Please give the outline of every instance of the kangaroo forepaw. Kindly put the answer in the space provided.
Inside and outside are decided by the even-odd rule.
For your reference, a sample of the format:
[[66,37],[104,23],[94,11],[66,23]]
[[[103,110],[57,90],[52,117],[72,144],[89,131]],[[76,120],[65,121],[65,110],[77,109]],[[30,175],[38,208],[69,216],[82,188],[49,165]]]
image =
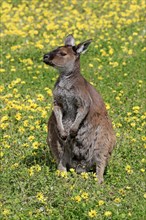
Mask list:
[[67,136],[68,136],[67,132],[63,131],[59,132],[61,139],[66,140]]
[[78,130],[74,127],[73,126],[70,130],[70,135],[71,137],[75,137],[77,134]]

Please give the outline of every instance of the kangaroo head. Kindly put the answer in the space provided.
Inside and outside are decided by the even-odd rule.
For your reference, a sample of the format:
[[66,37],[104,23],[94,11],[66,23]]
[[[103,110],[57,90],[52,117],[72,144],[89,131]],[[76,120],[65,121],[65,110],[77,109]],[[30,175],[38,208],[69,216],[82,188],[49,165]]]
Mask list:
[[75,45],[75,41],[72,35],[68,35],[65,40],[65,44],[64,46],[60,46],[52,51],[44,55],[43,61],[47,64],[57,69],[61,72],[67,73],[72,72],[76,64],[77,60],[79,60],[80,54],[85,52],[87,49],[92,40],[88,40],[81,43],[77,45]]

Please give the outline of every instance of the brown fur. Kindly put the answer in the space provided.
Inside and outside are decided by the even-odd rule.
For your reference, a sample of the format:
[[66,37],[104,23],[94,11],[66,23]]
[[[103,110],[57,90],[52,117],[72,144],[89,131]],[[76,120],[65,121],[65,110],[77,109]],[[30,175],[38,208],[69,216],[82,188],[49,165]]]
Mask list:
[[103,183],[103,174],[109,158],[115,145],[116,140],[111,121],[108,116],[105,105],[99,93],[94,88],[94,87],[87,82],[80,73],[80,54],[85,51],[91,42],[91,40],[86,41],[76,46],[74,44],[74,39],[72,35],[69,35],[65,41],[65,46],[59,47],[44,56],[44,62],[58,69],[60,73],[60,75],[55,85],[53,93],[54,99],[54,107],[48,123],[48,136],[47,141],[53,154],[56,159],[58,165],[58,169],[64,171],[73,167],[77,173],[89,171],[96,165],[96,172],[99,183]]

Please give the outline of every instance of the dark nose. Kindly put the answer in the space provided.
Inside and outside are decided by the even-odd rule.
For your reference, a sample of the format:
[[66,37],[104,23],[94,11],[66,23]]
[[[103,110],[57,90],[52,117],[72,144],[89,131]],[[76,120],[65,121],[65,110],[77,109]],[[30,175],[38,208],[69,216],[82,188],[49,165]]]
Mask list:
[[49,59],[50,55],[49,57],[49,54],[45,54],[44,57],[44,59]]

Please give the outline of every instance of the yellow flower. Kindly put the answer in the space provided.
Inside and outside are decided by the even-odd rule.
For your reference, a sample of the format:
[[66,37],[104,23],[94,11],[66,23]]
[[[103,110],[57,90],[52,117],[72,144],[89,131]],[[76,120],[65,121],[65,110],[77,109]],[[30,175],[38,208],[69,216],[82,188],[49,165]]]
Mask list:
[[48,95],[51,96],[52,96],[52,90],[46,87],[45,89]]
[[13,67],[11,69],[12,72],[15,72],[17,70],[15,69],[17,68]]
[[8,149],[10,148],[10,145],[9,144],[5,144],[5,146],[4,147]]
[[35,45],[36,48],[43,49],[45,47],[41,44],[43,43],[37,42]]
[[64,171],[62,172],[61,173],[61,177],[66,178],[67,178],[67,173],[68,172]]
[[37,164],[34,166],[30,167],[29,171],[30,175],[30,176],[34,175],[35,172],[37,172],[41,171],[41,166]]
[[90,62],[89,67],[93,68],[93,63],[92,65]]
[[103,80],[103,77],[102,76],[98,76],[98,80]]
[[81,197],[78,195],[79,196],[75,196],[74,199],[76,202],[80,202],[81,201]]
[[18,167],[19,165],[19,163],[15,163],[11,166],[12,168],[13,169],[14,169]]
[[84,192],[81,194],[81,197],[86,200],[87,200],[89,196],[88,193]]
[[119,65],[118,62],[109,62],[109,64],[113,67],[117,67]]
[[35,139],[36,138],[32,135],[28,137],[28,140],[31,141]]
[[0,85],[0,91],[1,93],[4,89],[4,86],[2,85]]
[[110,48],[109,53],[111,56],[114,52],[113,48]]
[[146,161],[146,159],[144,158],[140,161],[143,163],[145,163]]
[[135,121],[134,123],[133,121],[130,125],[133,127],[137,126],[136,125]]
[[132,174],[133,172],[133,171],[130,165],[126,165],[125,169],[128,174]]
[[48,114],[47,115],[47,111],[43,110],[41,116],[42,118],[46,118]]
[[19,127],[18,131],[22,134],[26,131],[25,130],[23,127]]
[[88,212],[88,216],[91,218],[93,218],[97,216],[97,214],[96,210],[93,210],[92,208],[92,210]]
[[120,203],[121,201],[121,199],[119,198],[115,198],[114,201],[116,203]]
[[42,94],[38,94],[37,97],[38,102],[39,101],[43,101],[44,100],[44,96]]
[[146,140],[146,136],[142,136],[141,139],[141,140],[145,142]]
[[10,59],[11,58],[11,54],[7,54],[6,57],[6,59]]
[[37,172],[41,171],[41,166],[37,164],[34,166],[34,168]]
[[2,130],[6,129],[9,125],[9,124],[5,122],[6,123],[2,123],[1,122],[0,127]]
[[73,173],[75,172],[75,169],[71,168],[70,167],[70,172]]
[[18,112],[15,116],[15,117],[17,121],[21,120],[22,116],[21,113]]
[[84,172],[81,173],[82,178],[87,179],[88,179],[88,173]]
[[0,68],[0,72],[2,73],[6,71],[4,68]]
[[0,152],[0,157],[3,157],[4,155],[4,154],[1,150]]
[[129,190],[132,188],[129,186],[127,186],[126,189]]
[[30,146],[26,143],[25,143],[21,146],[25,147],[29,147]]
[[117,127],[122,127],[122,124],[121,123],[117,123],[116,126]]
[[18,93],[18,89],[14,88],[16,89],[13,89],[13,94],[14,94]]
[[96,85],[92,82],[89,83],[94,86]]
[[12,46],[11,49],[13,51],[14,51],[21,48],[21,46],[19,45],[14,45],[16,46]]
[[99,200],[98,203],[99,207],[100,206],[104,205],[105,202],[103,200]]
[[43,194],[44,193],[38,192],[36,196],[37,200],[43,203],[46,203],[46,199]]
[[8,116],[9,115],[6,115],[1,118],[1,122],[7,121],[9,119]]
[[143,173],[145,172],[145,169],[143,168],[139,170]]
[[64,171],[57,170],[56,173],[56,175],[60,177],[67,178],[67,173],[68,172]]
[[125,196],[126,193],[124,189],[120,188],[122,189],[119,189],[119,193],[123,196]]
[[38,149],[39,145],[39,144],[36,140],[32,145],[32,146],[34,149]]
[[104,216],[108,217],[112,216],[112,212],[110,211],[106,211],[104,214]]
[[115,99],[119,101],[120,99],[119,95],[118,97],[117,95]]
[[100,52],[101,52],[101,56],[107,56],[107,54],[105,50],[103,49],[101,49]]
[[127,116],[131,116],[133,114],[131,112],[127,112]]
[[2,212],[3,215],[6,216],[10,214],[10,210],[5,208]]
[[120,137],[120,133],[117,132],[116,135],[116,137]]
[[106,103],[106,109],[109,110],[110,108],[110,104],[108,103]]
[[139,113],[140,107],[138,106],[134,106],[132,109],[134,113],[137,113],[135,114]]
[[34,170],[32,166],[29,170],[28,168],[29,174],[31,176],[35,175],[34,174]]

